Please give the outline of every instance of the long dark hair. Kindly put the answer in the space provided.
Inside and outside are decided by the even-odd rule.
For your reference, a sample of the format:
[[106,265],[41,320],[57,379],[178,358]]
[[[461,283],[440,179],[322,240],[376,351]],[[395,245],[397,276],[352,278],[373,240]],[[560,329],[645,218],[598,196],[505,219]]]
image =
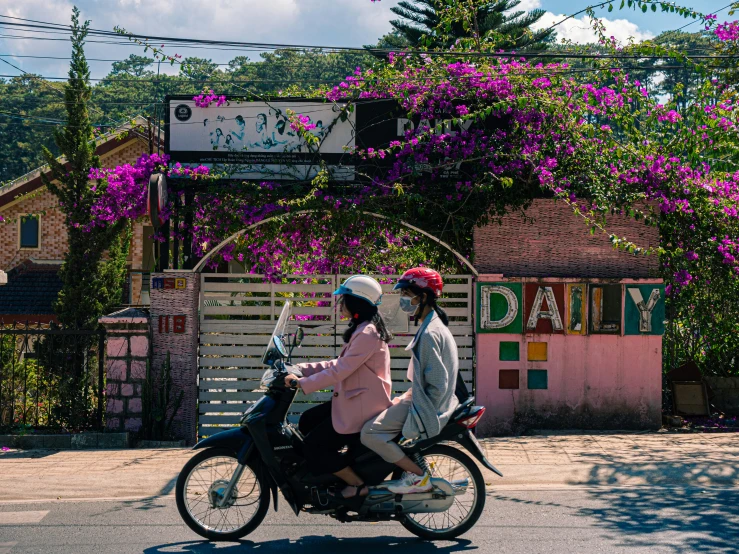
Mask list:
[[385,342],[390,342],[393,336],[387,328],[385,323],[376,306],[365,300],[351,295],[342,295],[342,301],[352,315],[348,326],[343,335],[344,343],[348,343],[359,324],[366,322],[370,322],[374,324],[381,338]]
[[[421,302],[414,318],[414,321],[417,326],[421,314],[427,306],[431,307],[437,314],[444,325],[448,327],[449,323],[449,319],[446,313],[437,303],[437,297],[430,289],[424,288],[423,289],[415,285],[411,285],[408,289],[415,295],[422,298]],[[423,301],[423,295],[426,294],[426,299]]]

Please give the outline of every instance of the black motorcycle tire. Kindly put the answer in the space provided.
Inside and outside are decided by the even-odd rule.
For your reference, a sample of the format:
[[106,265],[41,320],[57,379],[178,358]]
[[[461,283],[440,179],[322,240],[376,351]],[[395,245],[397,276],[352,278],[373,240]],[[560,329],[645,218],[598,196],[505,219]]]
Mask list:
[[232,541],[242,538],[255,530],[263,521],[268,511],[270,502],[270,488],[264,473],[252,459],[246,465],[256,476],[260,489],[259,504],[257,510],[247,524],[237,530],[226,533],[215,532],[204,528],[193,519],[188,511],[185,501],[185,487],[188,477],[195,467],[211,457],[228,457],[236,459],[236,455],[233,451],[223,448],[211,448],[200,452],[188,461],[179,474],[176,486],[176,502],[179,514],[190,529],[201,536],[212,541]]
[[[405,529],[422,539],[429,540],[451,540],[465,533],[474,526],[482,514],[485,505],[486,491],[484,478],[477,464],[466,454],[456,448],[445,445],[436,445],[423,452],[423,456],[443,455],[454,459],[463,464],[468,470],[478,493],[475,505],[466,521],[457,527],[445,532],[431,531],[420,526],[411,518],[405,517],[400,520]],[[392,479],[399,479],[403,470],[397,469],[393,474]]]

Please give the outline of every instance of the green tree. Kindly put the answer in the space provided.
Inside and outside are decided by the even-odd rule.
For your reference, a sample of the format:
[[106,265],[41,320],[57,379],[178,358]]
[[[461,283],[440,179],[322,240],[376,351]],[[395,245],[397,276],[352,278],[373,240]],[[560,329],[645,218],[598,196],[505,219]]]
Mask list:
[[89,179],[90,169],[99,167],[99,159],[95,152],[95,144],[88,106],[91,94],[89,67],[84,54],[84,44],[90,21],[80,24],[79,11],[75,6],[72,17],[72,57],[68,81],[63,91],[67,116],[66,125],[54,130],[54,139],[64,159],[57,159],[48,148],[42,148],[53,178],[42,177],[45,185],[59,199],[60,209],[64,212],[68,239],[68,248],[60,274],[63,285],[54,309],[63,324],[83,328],[95,328],[97,318],[120,303],[130,233],[128,223],[105,227],[95,227],[92,220],[91,207],[98,196],[104,192],[104,183],[92,186]]
[[404,0],[390,10],[402,19],[391,20],[391,24],[411,45],[435,48],[448,48],[458,39],[471,37],[476,34],[481,41],[492,41],[496,48],[523,48],[528,52],[544,50],[554,41],[555,33],[552,29],[531,32],[530,27],[542,18],[545,12],[541,9],[535,9],[529,12],[515,9],[520,5],[521,0],[490,0],[478,2],[474,15],[474,25],[465,25],[462,19],[453,22],[446,27],[442,26],[442,16],[439,12],[445,6],[438,0]]
[[131,54],[127,59],[113,63],[110,75],[124,75],[136,77],[150,76],[154,74],[153,70],[148,69],[155,61],[151,58]]
[[183,59],[180,71],[180,76],[183,77],[198,81],[208,81],[218,68],[218,64],[209,59],[194,57],[188,57]]

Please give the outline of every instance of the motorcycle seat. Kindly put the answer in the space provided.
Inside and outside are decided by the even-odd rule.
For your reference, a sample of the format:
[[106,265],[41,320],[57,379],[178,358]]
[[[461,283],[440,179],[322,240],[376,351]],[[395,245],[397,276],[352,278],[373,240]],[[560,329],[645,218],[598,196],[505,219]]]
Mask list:
[[461,417],[474,403],[475,397],[471,396],[460,403],[456,410],[454,412],[450,420],[450,421],[454,421]]

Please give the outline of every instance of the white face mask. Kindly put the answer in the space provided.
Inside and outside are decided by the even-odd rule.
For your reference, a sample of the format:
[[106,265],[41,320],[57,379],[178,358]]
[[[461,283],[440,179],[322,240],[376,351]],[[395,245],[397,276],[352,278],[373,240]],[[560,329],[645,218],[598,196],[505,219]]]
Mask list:
[[417,297],[400,296],[399,303],[400,309],[404,312],[408,314],[414,315],[420,305],[413,305],[412,300]]

